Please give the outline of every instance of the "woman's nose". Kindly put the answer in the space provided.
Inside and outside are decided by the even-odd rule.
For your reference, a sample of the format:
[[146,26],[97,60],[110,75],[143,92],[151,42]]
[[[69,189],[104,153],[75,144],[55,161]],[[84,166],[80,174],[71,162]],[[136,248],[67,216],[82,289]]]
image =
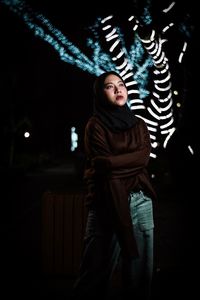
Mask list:
[[120,87],[116,87],[116,91],[117,93],[121,92],[121,91]]

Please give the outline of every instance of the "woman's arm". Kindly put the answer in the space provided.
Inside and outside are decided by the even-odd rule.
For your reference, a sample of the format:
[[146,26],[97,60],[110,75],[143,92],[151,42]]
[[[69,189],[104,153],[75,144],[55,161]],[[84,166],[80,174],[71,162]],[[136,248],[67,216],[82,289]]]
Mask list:
[[[142,119],[139,124],[141,124],[139,128],[141,137],[142,145],[135,150],[129,153],[125,153],[116,155],[111,154],[109,150],[105,141],[105,137],[103,134],[99,134],[95,131],[93,138],[93,142],[92,147],[95,151],[98,154],[92,158],[92,163],[95,169],[100,172],[104,173],[105,172],[109,172],[109,174],[126,176],[138,174],[143,168],[147,166],[149,159],[150,155],[151,147],[148,129],[147,129],[146,125]],[[103,149],[100,151],[96,151],[98,150]]]

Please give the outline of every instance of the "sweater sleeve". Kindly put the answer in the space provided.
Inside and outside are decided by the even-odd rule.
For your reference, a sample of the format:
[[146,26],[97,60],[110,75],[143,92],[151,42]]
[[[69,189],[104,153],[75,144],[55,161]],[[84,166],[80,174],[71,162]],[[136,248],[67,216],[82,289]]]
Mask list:
[[[114,155],[110,154],[107,150],[107,155],[98,155],[94,157],[92,161],[97,171],[106,172],[112,176],[120,176],[124,177],[132,175],[136,175],[146,167],[149,161],[150,154],[151,150],[151,146],[149,133],[146,124],[141,120],[141,125],[139,129],[140,131],[140,135],[142,138],[141,145],[133,152]],[[99,137],[102,139],[102,136]]]
[[125,188],[120,179],[109,179],[107,184],[108,188],[108,197],[113,200],[110,202],[113,214],[113,222],[122,252],[122,256],[135,258],[138,257],[138,248],[133,229],[132,219],[130,214],[128,198],[127,192]]

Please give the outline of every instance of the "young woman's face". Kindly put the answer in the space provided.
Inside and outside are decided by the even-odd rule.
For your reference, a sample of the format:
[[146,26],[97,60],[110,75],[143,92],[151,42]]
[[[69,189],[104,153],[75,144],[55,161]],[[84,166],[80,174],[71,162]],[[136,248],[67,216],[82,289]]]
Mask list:
[[128,96],[128,92],[126,87],[122,80],[117,76],[113,74],[111,74],[107,76],[104,82],[104,93],[108,101],[114,105],[121,106],[123,106],[127,101]]

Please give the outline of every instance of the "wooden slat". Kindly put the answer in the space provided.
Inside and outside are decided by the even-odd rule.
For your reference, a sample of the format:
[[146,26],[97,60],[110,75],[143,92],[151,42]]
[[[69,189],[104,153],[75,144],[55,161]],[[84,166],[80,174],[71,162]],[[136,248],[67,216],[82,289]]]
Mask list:
[[74,196],[74,202],[73,200],[74,206],[74,220],[76,220],[76,222],[74,222],[73,229],[73,262],[74,266],[73,266],[75,274],[77,272],[78,272],[80,261],[82,246],[82,234],[83,220],[82,207],[83,203],[82,202],[82,198],[80,197],[81,196],[77,194],[75,195]]
[[64,268],[63,272],[68,275],[72,275],[73,273],[73,258],[72,260],[73,254],[73,224],[74,220],[73,215],[73,195],[69,194],[66,194],[65,196],[63,209],[64,211],[64,237],[63,235],[64,241],[64,248],[63,267]]
[[47,273],[63,274],[66,275],[73,276],[77,273],[79,268],[83,241],[83,236],[85,228],[86,214],[84,203],[84,193],[79,191],[72,193],[64,193],[48,192],[44,193],[42,200],[42,238],[43,270]]
[[53,236],[54,240],[54,267],[55,273],[59,273],[57,274],[63,273],[63,257],[64,253],[63,248],[64,248],[63,237],[64,232],[63,231],[64,226],[63,207],[63,201],[64,203],[63,195],[61,194],[57,194],[54,198],[54,238]]
[[49,192],[45,192],[42,199],[42,235],[41,233],[42,239],[42,262],[44,272],[51,273],[53,270],[53,265],[54,257],[53,248],[54,242],[53,238],[54,232],[54,199],[53,195]]

